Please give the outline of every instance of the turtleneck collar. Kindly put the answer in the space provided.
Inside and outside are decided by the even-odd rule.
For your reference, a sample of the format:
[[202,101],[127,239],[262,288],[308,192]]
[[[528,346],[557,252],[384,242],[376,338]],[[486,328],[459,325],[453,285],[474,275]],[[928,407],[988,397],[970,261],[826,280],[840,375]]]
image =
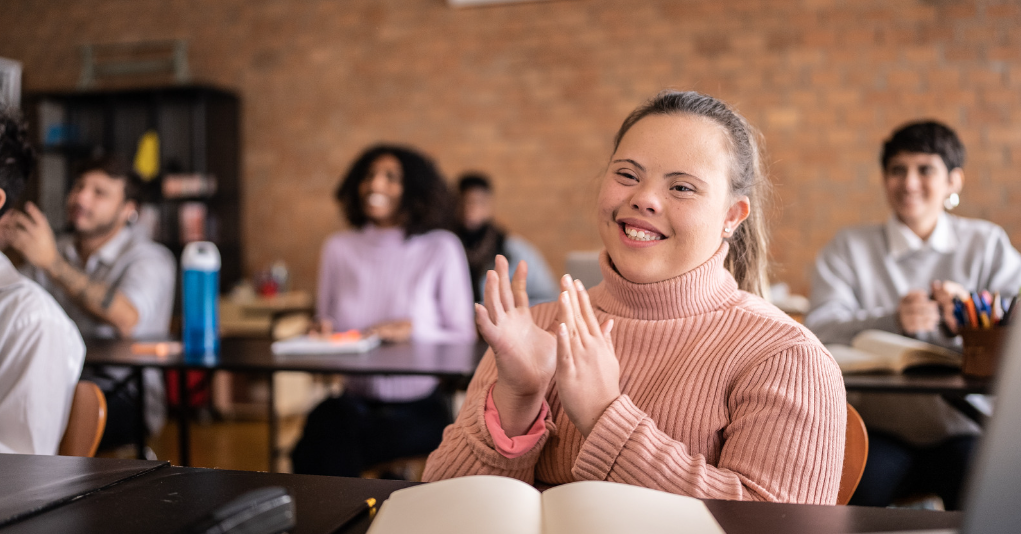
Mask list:
[[688,272],[668,280],[645,284],[634,283],[623,278],[614,268],[605,249],[600,255],[600,265],[604,281],[590,291],[594,306],[611,315],[640,320],[664,320],[682,318],[707,313],[723,307],[737,297],[738,286],[732,275],[723,266],[729,247],[725,241],[718,250],[708,261]]

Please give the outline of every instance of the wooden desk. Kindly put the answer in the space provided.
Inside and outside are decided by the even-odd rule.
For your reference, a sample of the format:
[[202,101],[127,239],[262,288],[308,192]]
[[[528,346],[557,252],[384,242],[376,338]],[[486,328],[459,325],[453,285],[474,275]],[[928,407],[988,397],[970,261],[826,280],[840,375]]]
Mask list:
[[[165,467],[103,489],[82,498],[0,529],[3,534],[46,532],[116,533],[125,532],[173,533],[194,522],[214,508],[249,490],[274,485],[286,487],[294,498],[297,512],[297,525],[293,534],[326,533],[336,519],[348,508],[369,497],[382,501],[394,491],[413,484],[408,482],[318,476],[262,473],[175,467]],[[819,506],[708,500],[707,507],[728,534],[827,534],[869,532],[910,528],[959,528],[963,513],[842,506]],[[365,532],[372,520],[367,517],[343,532],[352,534]],[[37,464],[45,467],[54,457],[34,457]],[[85,459],[87,464],[101,466],[110,459]]]
[[909,373],[907,374],[850,374],[844,375],[845,390],[850,391],[907,394],[937,394],[942,396],[946,402],[962,413],[981,425],[985,425],[987,417],[964,398],[970,394],[990,394],[994,380],[987,378],[970,378],[957,373],[947,373],[923,374]]
[[86,458],[57,456],[47,457],[34,455],[0,454],[0,527],[65,504],[79,497],[108,487],[119,482],[168,466],[168,462],[161,462],[113,459],[99,462]]
[[[412,343],[384,345],[362,354],[299,356],[275,356],[270,349],[271,342],[267,339],[249,338],[224,338],[221,342],[220,359],[215,365],[187,364],[181,355],[164,357],[132,354],[130,340],[87,340],[85,366],[118,365],[136,369],[135,377],[141,390],[141,369],[148,367],[168,369],[203,369],[258,373],[266,375],[270,381],[268,407],[270,442],[270,471],[275,467],[277,423],[273,392],[273,373],[280,371],[302,371],[307,372],[370,375],[423,375],[434,376],[457,384],[470,379],[486,348],[485,343],[469,344],[432,344]],[[187,466],[190,462],[189,412],[188,393],[185,380],[178,380],[180,405],[178,416],[181,464]],[[135,439],[139,457],[143,457],[144,436]],[[140,405],[138,417],[140,421],[145,407]]]

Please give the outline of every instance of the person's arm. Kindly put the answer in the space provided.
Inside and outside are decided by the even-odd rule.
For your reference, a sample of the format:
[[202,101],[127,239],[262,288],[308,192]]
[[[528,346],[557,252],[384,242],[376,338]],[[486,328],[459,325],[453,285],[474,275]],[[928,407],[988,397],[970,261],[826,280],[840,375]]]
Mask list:
[[80,375],[85,351],[81,336],[68,318],[41,317],[38,312],[23,314],[13,324],[5,325],[6,332],[0,341],[0,432],[0,453],[40,454],[55,455],[65,429],[75,386]]
[[122,337],[128,337],[139,320],[138,311],[126,297],[115,287],[100,281],[91,280],[88,275],[69,264],[57,251],[53,232],[43,213],[33,204],[27,203],[24,213],[18,212],[12,213],[13,227],[10,245],[20,252],[29,263],[40,269],[54,282],[72,298],[76,304],[100,320],[113,326]]
[[627,483],[699,498],[826,504],[835,504],[841,474],[846,426],[846,400],[840,373],[832,359],[821,347],[806,343],[797,345],[770,358],[745,373],[734,386],[727,403],[730,420],[722,435],[723,445],[716,465],[710,465],[703,456],[691,453],[688,446],[659,430],[655,422],[625,395],[620,395],[601,415],[583,444],[572,470],[575,480],[602,480]]
[[331,237],[321,248],[318,276],[316,310],[316,320],[322,333],[329,334],[337,325],[333,316],[336,300],[338,296],[340,282],[336,266],[336,261],[333,257],[333,240]]
[[811,289],[811,309],[805,318],[805,325],[824,343],[850,344],[852,338],[858,333],[867,329],[877,329],[896,333],[900,332],[896,309],[864,309],[856,293],[859,289],[858,274],[849,262],[850,251],[845,245],[844,241],[838,238],[824,248],[816,260]]
[[444,430],[443,439],[439,447],[429,455],[423,475],[423,481],[427,482],[472,475],[496,475],[519,479],[530,484],[534,483],[534,470],[543,447],[549,436],[555,429],[548,411],[544,419],[545,431],[530,450],[513,458],[509,458],[497,450],[496,444],[486,422],[486,400],[497,378],[497,368],[493,352],[490,348],[482,359],[468,388],[466,398],[455,422]]
[[464,250],[459,240],[451,234],[442,243],[442,250],[438,255],[438,259],[442,264],[438,270],[437,288],[435,292],[439,314],[440,340],[446,342],[470,342],[476,340],[476,331],[474,317],[472,283]]

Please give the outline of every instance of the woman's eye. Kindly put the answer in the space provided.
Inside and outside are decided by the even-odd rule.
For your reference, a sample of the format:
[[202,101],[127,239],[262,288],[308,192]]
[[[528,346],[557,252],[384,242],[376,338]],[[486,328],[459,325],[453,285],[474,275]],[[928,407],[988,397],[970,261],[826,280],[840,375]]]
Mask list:
[[626,180],[628,180],[637,181],[637,177],[634,175],[628,172],[622,171],[618,171],[617,174],[620,177]]
[[678,185],[674,185],[671,189],[675,191],[682,192],[689,192],[694,191],[693,189],[685,185],[681,184],[676,184]]

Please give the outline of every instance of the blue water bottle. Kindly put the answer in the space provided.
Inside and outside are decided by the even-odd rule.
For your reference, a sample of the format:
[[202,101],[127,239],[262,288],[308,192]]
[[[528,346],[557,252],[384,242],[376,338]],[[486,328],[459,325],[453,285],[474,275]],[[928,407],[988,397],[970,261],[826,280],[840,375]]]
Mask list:
[[181,258],[182,278],[183,348],[185,363],[211,365],[217,362],[219,351],[219,328],[218,311],[219,277],[221,261],[217,247],[212,242],[193,242],[186,245]]

